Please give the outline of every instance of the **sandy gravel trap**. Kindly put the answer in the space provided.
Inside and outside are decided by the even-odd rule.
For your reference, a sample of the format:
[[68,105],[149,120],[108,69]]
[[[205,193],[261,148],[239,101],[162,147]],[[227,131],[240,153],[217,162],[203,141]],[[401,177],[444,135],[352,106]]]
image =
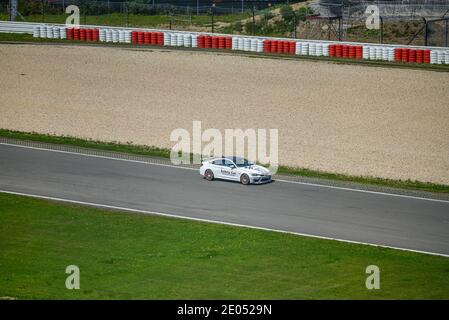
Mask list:
[[171,148],[170,133],[175,128],[191,129],[193,120],[201,120],[204,128],[279,128],[279,158],[280,164],[347,174],[427,181],[449,185],[449,73],[336,64],[323,62],[279,60],[247,57],[209,52],[193,52],[168,49],[144,50],[98,47],[50,45],[14,45],[0,44],[0,127],[10,129],[149,145]]

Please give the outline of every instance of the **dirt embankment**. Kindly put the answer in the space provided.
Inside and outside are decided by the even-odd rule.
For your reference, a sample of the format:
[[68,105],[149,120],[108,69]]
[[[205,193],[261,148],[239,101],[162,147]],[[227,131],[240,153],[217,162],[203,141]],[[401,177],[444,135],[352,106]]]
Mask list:
[[170,134],[175,127],[191,130],[192,120],[201,120],[204,128],[279,128],[279,155],[281,164],[348,174],[417,180],[449,184],[449,77],[447,73],[355,66],[316,62],[261,59],[212,53],[169,50],[133,50],[114,48],[35,45],[0,45],[0,93],[0,127],[11,129],[123,142],[171,147]]

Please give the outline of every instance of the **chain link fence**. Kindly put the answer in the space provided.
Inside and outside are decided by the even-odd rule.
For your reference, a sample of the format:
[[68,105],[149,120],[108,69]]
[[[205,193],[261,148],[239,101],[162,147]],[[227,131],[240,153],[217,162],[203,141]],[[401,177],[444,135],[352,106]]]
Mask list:
[[[311,5],[314,15],[310,15],[298,31],[298,35],[303,38],[378,43],[392,43],[412,45],[425,45],[446,46],[445,21],[432,22],[436,18],[441,18],[449,14],[449,1],[439,0],[392,0],[388,1],[366,0],[320,0]],[[375,12],[378,18],[378,28],[373,28],[366,27]]]
[[426,41],[425,45],[431,46],[435,46],[448,47],[449,45],[449,17],[445,18],[427,21],[425,30],[426,38],[425,36]]
[[[257,12],[269,7],[274,8],[289,1],[287,0],[237,0],[215,1],[193,0],[189,1],[177,0],[165,2],[153,0],[113,1],[79,0],[20,0],[18,9],[19,13],[15,20],[19,21],[53,23],[64,23],[68,15],[65,12],[65,8],[70,5],[77,5],[80,10],[80,23],[101,25],[120,26],[175,28],[196,31],[211,31],[212,28],[217,29],[229,30],[239,26],[238,21],[243,23],[252,16],[252,12]],[[8,10],[9,0],[0,0],[0,20],[8,20]]]

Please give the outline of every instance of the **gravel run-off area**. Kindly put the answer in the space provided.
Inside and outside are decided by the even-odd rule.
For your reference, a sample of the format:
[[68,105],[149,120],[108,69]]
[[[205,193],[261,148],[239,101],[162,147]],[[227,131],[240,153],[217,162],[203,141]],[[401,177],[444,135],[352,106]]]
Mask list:
[[178,127],[192,131],[192,120],[201,120],[203,129],[216,128],[222,131],[226,128],[277,128],[279,132],[279,164],[339,173],[449,184],[449,73],[419,70],[345,65],[323,62],[283,60],[258,58],[209,52],[172,50],[168,49],[138,50],[123,48],[51,45],[0,44],[0,128],[73,136],[108,141],[117,141],[171,148],[170,133]]

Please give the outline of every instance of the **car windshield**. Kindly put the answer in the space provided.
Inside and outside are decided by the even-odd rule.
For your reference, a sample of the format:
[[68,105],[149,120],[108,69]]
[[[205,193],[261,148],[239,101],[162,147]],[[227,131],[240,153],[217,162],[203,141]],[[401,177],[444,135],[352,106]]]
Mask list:
[[244,158],[237,157],[233,157],[232,160],[238,167],[245,167],[253,165],[254,164],[250,161]]

